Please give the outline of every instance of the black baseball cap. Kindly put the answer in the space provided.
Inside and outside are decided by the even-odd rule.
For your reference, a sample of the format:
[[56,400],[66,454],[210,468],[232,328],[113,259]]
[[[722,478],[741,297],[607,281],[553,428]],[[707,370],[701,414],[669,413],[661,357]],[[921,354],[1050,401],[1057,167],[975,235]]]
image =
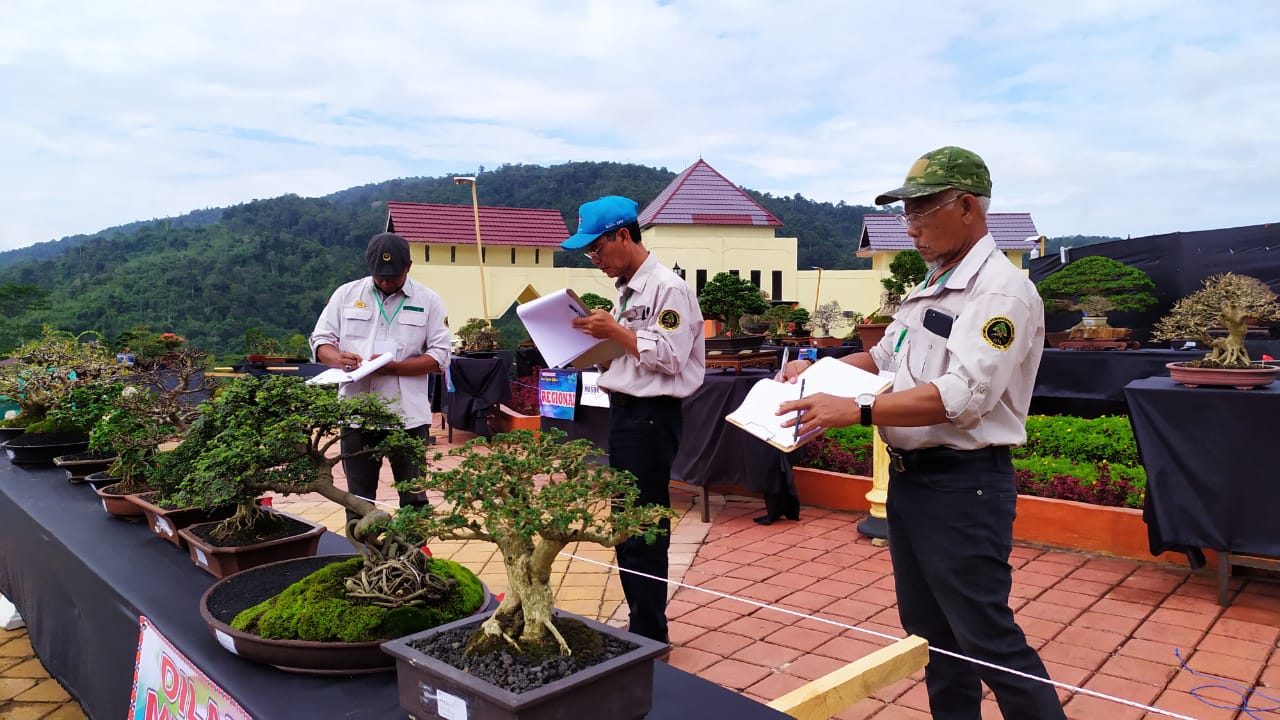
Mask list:
[[404,273],[411,261],[409,246],[406,240],[401,236],[388,232],[384,232],[373,237],[369,242],[366,252],[366,259],[371,275],[376,278],[398,277]]

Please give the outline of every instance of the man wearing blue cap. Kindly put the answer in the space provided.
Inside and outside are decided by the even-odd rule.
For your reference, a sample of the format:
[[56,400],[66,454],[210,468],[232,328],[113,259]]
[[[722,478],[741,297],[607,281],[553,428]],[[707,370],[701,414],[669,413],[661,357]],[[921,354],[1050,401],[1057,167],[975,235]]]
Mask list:
[[[599,386],[609,393],[611,407],[608,440],[611,466],[634,473],[640,492],[637,503],[670,506],[669,482],[682,431],[681,399],[694,393],[703,381],[705,366],[704,324],[696,296],[684,280],[662,264],[642,245],[635,201],[619,196],[607,196],[580,206],[578,232],[560,245],[567,250],[584,250],[594,265],[615,281],[618,297],[614,313],[597,309],[588,316],[574,320],[573,326],[597,338],[616,340],[627,352],[614,360],[599,378]],[[630,631],[667,643],[666,583],[623,572],[621,579],[630,614]],[[651,545],[636,537],[617,546],[617,561],[621,568],[665,579],[668,573],[669,521],[661,523],[666,532]]]

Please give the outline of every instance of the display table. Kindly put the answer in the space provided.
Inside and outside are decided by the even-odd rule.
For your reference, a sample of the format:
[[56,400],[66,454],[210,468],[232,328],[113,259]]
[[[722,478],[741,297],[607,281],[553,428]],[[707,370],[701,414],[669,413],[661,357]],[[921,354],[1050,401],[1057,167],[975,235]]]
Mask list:
[[[771,371],[744,369],[738,374],[726,374],[716,370],[708,370],[702,386],[682,403],[684,428],[679,450],[672,467],[672,479],[703,489],[702,520],[709,523],[706,499],[706,489],[715,485],[734,485],[770,496],[795,496],[789,456],[726,421],[724,417],[739,406],[754,382],[774,376]],[[573,421],[542,417],[542,428],[554,427],[564,431],[570,439],[587,438],[607,454],[609,409],[578,405]]]
[[1153,556],[1168,550],[1185,552],[1193,569],[1204,565],[1204,547],[1220,552],[1223,592],[1231,560],[1226,553],[1280,558],[1280,529],[1275,522],[1280,513],[1280,487],[1274,481],[1270,443],[1276,441],[1272,418],[1280,414],[1280,389],[1275,386],[1245,390],[1209,387],[1187,388],[1163,376],[1131,381],[1124,389],[1131,421],[1148,480],[1143,512]]
[[[138,615],[146,615],[169,641],[257,720],[292,720],[296,718],[403,719],[407,714],[398,707],[394,673],[346,677],[315,677],[288,673],[237,658],[220,647],[199,616],[198,598],[215,580],[192,563],[187,553],[157,539],[144,524],[132,524],[107,515],[88,486],[72,486],[60,469],[20,468],[0,459],[0,591],[17,605],[27,625],[31,643],[50,674],[64,684],[94,720],[115,720],[127,715],[139,629]],[[783,720],[787,717],[743,696],[662,663],[656,663],[654,707],[648,718],[733,717],[742,720]],[[320,554],[350,553],[351,545],[331,532],[321,539]]]

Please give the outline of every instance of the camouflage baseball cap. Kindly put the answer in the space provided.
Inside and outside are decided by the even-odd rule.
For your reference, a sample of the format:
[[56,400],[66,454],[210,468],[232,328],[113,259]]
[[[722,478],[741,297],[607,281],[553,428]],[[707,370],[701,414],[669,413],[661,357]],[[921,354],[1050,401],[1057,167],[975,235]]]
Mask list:
[[926,153],[911,166],[902,187],[880,194],[875,200],[875,204],[882,205],[909,198],[923,197],[950,189],[957,189],[983,197],[991,197],[991,183],[989,171],[983,160],[973,152],[954,146],[948,146]]

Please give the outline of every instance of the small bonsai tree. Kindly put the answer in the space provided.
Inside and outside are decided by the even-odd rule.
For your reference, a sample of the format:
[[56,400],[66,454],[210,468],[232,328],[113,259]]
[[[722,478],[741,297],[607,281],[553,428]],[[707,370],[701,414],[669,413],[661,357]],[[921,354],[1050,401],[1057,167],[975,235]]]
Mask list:
[[759,287],[747,280],[727,272],[720,272],[704,285],[699,295],[699,304],[704,317],[715,318],[723,321],[727,333],[736,334],[741,333],[740,320],[742,315],[764,313],[769,309],[769,305],[761,295]]
[[798,331],[803,331],[805,327],[810,321],[811,317],[808,310],[801,307],[797,307],[788,314],[788,321],[794,325],[794,329]]
[[586,541],[612,547],[635,535],[652,543],[661,531],[660,520],[674,516],[671,510],[655,505],[637,506],[638,489],[632,475],[588,460],[599,453],[587,440],[563,442],[564,433],[553,429],[536,433],[525,430],[499,434],[490,439],[479,437],[448,453],[462,459],[454,469],[439,469],[408,489],[441,491],[444,502],[432,516],[401,509],[394,526],[404,533],[446,539],[479,539],[495,543],[503,556],[509,586],[499,606],[477,632],[467,652],[481,652],[506,646],[533,653],[553,651],[569,655],[569,645],[552,623],[551,567],[560,551],[569,543]]
[[890,264],[890,277],[880,279],[883,289],[881,306],[873,315],[891,316],[897,309],[910,290],[923,281],[928,271],[928,267],[919,252],[913,249],[899,251]]
[[20,411],[17,417],[0,422],[7,426],[25,426],[30,432],[50,431],[56,429],[38,424],[75,389],[82,386],[105,385],[122,378],[126,369],[117,363],[115,356],[97,333],[89,332],[74,335],[44,326],[42,337],[17,349],[12,356],[15,362],[0,369],[0,396],[7,396],[19,405]]
[[761,317],[763,321],[769,323],[772,327],[772,335],[777,336],[787,335],[787,327],[792,310],[790,306],[785,304],[771,306]]
[[245,332],[245,355],[257,355],[278,356],[283,352],[279,341],[271,337],[258,327],[252,327]]
[[580,298],[585,306],[590,310],[599,309],[611,312],[614,306],[613,302],[606,298],[595,293],[588,292],[582,294]]
[[118,480],[111,488],[112,494],[123,495],[155,490],[154,478],[155,463],[160,446],[183,436],[189,429],[194,418],[194,411],[151,387],[129,386],[107,399],[106,408],[91,430],[89,449],[94,452],[115,455],[117,459],[108,470],[109,476]]
[[498,350],[500,343],[500,335],[498,330],[485,320],[478,318],[472,318],[457,331],[457,336],[461,342],[461,349],[466,352],[489,352]]
[[[1206,277],[1201,289],[1177,301],[1166,316],[1158,321],[1152,332],[1152,340],[1175,340],[1194,339],[1211,347],[1211,351],[1197,365],[1203,367],[1226,368],[1248,368],[1253,366],[1244,343],[1247,332],[1246,318],[1256,318],[1261,321],[1280,319],[1280,301],[1275,293],[1263,282],[1253,277],[1228,273]],[[1208,332],[1211,327],[1227,327],[1227,337],[1214,339]]]
[[822,336],[833,336],[833,330],[843,325],[846,320],[837,299],[818,306],[809,320]]
[[1103,316],[1110,311],[1140,311],[1156,303],[1156,298],[1150,293],[1155,284],[1144,271],[1104,256],[1092,256],[1076,260],[1038,283],[1037,288],[1047,307],[1057,310],[1081,311],[1085,316]]

